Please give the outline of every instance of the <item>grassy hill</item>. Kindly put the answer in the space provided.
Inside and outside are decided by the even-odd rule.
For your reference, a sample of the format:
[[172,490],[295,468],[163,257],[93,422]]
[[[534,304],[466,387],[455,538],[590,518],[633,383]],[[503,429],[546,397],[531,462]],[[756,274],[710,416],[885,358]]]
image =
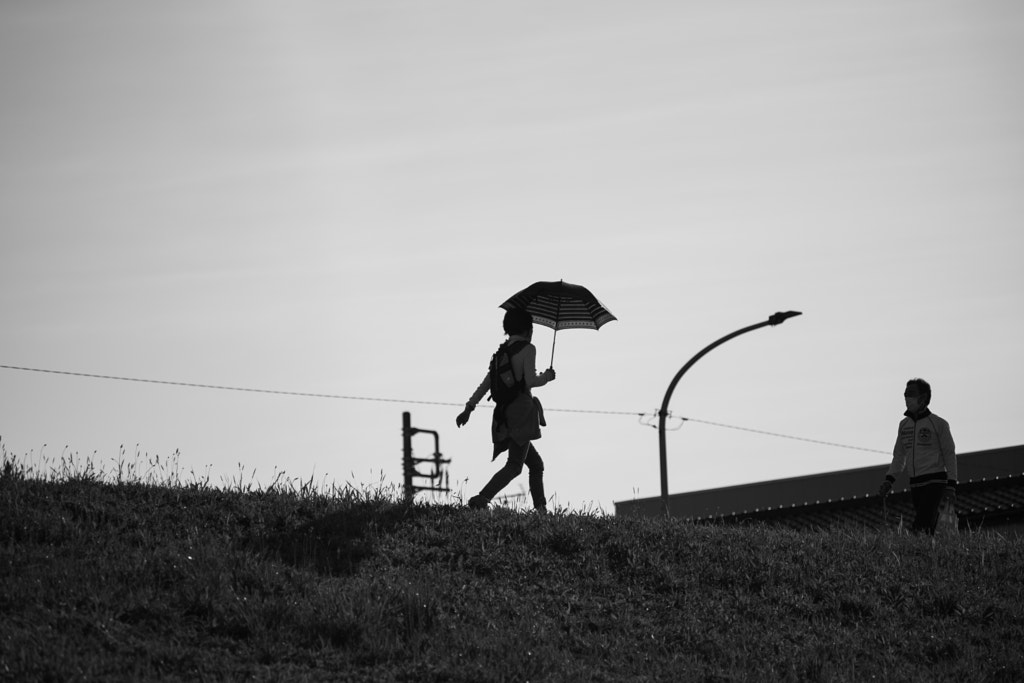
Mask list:
[[9,461],[0,474],[0,679],[24,681],[122,680],[443,681],[1024,681],[1024,542],[989,534],[940,540],[871,532],[800,533],[761,527],[698,526],[665,519],[631,519],[562,512],[545,517],[503,510],[487,512],[396,502],[388,495],[343,489],[321,494],[303,486],[273,485],[266,490],[220,489],[204,484],[107,483],[89,472],[62,477],[33,478]]

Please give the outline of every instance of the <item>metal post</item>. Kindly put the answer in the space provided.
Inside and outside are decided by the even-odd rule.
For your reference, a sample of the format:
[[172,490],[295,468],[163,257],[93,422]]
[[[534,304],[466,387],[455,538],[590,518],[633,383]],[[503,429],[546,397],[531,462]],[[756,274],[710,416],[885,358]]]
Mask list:
[[[409,412],[403,412],[403,459],[404,493],[407,502],[412,502],[417,491],[449,492],[447,469],[443,466],[450,464],[451,460],[443,458],[439,446],[439,436],[438,431],[411,427],[411,416]],[[419,458],[413,457],[412,444],[412,437],[420,433],[432,434],[434,441],[434,452],[432,458]],[[416,468],[417,463],[428,463],[433,464],[433,471],[426,474],[420,473]],[[429,479],[430,486],[420,486],[415,483],[414,478]]]
[[774,326],[780,324],[790,317],[801,315],[801,311],[776,312],[766,321],[740,329],[719,339],[706,347],[687,362],[679,371],[672,380],[665,394],[659,413],[659,446],[662,508],[665,516],[670,516],[668,498],[667,451],[665,428],[669,402],[673,392],[682,377],[699,359],[718,346],[736,337],[753,330],[770,325]]
[[415,470],[412,458],[412,440],[413,430],[411,426],[411,414],[408,412],[402,412],[403,461],[404,491],[406,501],[412,501],[415,493],[413,478]]

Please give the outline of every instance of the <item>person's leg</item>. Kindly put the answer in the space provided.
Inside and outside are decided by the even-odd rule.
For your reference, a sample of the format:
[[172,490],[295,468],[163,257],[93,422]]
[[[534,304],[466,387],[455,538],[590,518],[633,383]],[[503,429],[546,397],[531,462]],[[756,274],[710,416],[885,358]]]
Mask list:
[[544,469],[544,463],[539,453],[531,443],[529,447],[527,455],[525,459],[525,463],[529,471],[529,487],[535,510],[542,511],[546,511],[546,500],[543,477]]
[[911,493],[915,511],[915,517],[912,528],[913,531],[922,531],[929,534],[934,534],[939,512],[939,507],[945,486],[944,482],[912,488]]
[[936,529],[939,517],[942,499],[946,486],[945,482],[937,482],[926,487],[928,490],[928,505],[929,509],[928,526],[927,530],[929,534],[934,534]]
[[478,496],[473,497],[470,501],[471,507],[475,506],[473,502],[483,500],[485,506],[506,486],[521,473],[525,462],[530,444],[520,445],[513,442],[510,446],[506,463],[491,479],[484,487]]
[[927,518],[925,487],[911,487],[911,494],[912,502],[914,509],[914,519],[911,528],[911,532],[920,532],[925,530],[925,519]]

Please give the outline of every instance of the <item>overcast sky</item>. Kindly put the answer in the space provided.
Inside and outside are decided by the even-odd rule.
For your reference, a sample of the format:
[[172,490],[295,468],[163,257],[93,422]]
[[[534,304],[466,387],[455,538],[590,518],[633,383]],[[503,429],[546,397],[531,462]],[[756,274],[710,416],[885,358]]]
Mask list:
[[[647,426],[677,370],[708,343],[784,309],[805,315],[731,340],[698,362],[676,389],[670,410],[695,420],[668,434],[670,491],[679,492],[884,463],[895,439],[905,380],[919,375],[933,383],[933,411],[949,420],[960,453],[1023,443],[1024,253],[1024,6],[1015,2],[487,2],[13,2],[0,3],[0,365],[210,385],[388,399],[371,401],[228,391],[0,369],[0,443],[9,455],[53,461],[74,453],[110,468],[122,446],[146,459],[177,455],[180,469],[269,484],[276,474],[367,486],[401,483],[401,412],[409,409],[416,427],[438,430],[455,492],[467,499],[492,475],[487,409],[458,431],[454,415],[471,394],[502,337],[500,302],[536,280],[564,280],[588,286],[619,319],[597,331],[562,331],[557,336],[555,382],[537,391],[550,423],[539,443],[554,504],[614,512],[613,501],[660,494],[657,431]],[[551,356],[551,330],[536,329],[540,365]],[[430,437],[415,438],[417,457],[433,453]],[[525,491],[525,475],[506,492]]]

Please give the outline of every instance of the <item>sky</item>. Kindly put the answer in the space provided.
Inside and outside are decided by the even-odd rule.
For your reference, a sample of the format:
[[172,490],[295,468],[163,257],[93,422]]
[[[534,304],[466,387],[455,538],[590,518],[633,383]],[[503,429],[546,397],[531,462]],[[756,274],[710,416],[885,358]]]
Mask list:
[[[658,431],[650,425],[674,374],[707,344],[782,310],[804,315],[730,340],[694,364],[672,394],[667,438],[669,491],[677,493],[889,462],[909,377],[932,382],[932,409],[950,422],[959,453],[1023,444],[1024,252],[1024,4],[1007,1],[711,2],[241,1],[153,3],[8,0],[0,7],[0,366],[0,444],[7,455],[51,465],[71,455],[110,470],[123,452],[144,465],[157,458],[220,483],[270,484],[277,476],[371,489],[402,484],[402,412],[441,439],[454,501],[474,495],[494,472],[486,405],[460,430],[453,423],[502,339],[500,303],[535,281],[565,280],[588,287],[618,319],[600,329],[558,332],[554,382],[537,390],[549,422],[537,444],[553,506],[613,514],[614,502],[660,495]],[[538,326],[534,338],[542,368],[550,360],[553,331]],[[413,438],[416,457],[431,457],[434,441],[423,433]],[[12,368],[25,368],[181,383],[132,382]],[[525,472],[505,493],[525,493]],[[183,384],[261,389],[256,392],[202,388]]]

